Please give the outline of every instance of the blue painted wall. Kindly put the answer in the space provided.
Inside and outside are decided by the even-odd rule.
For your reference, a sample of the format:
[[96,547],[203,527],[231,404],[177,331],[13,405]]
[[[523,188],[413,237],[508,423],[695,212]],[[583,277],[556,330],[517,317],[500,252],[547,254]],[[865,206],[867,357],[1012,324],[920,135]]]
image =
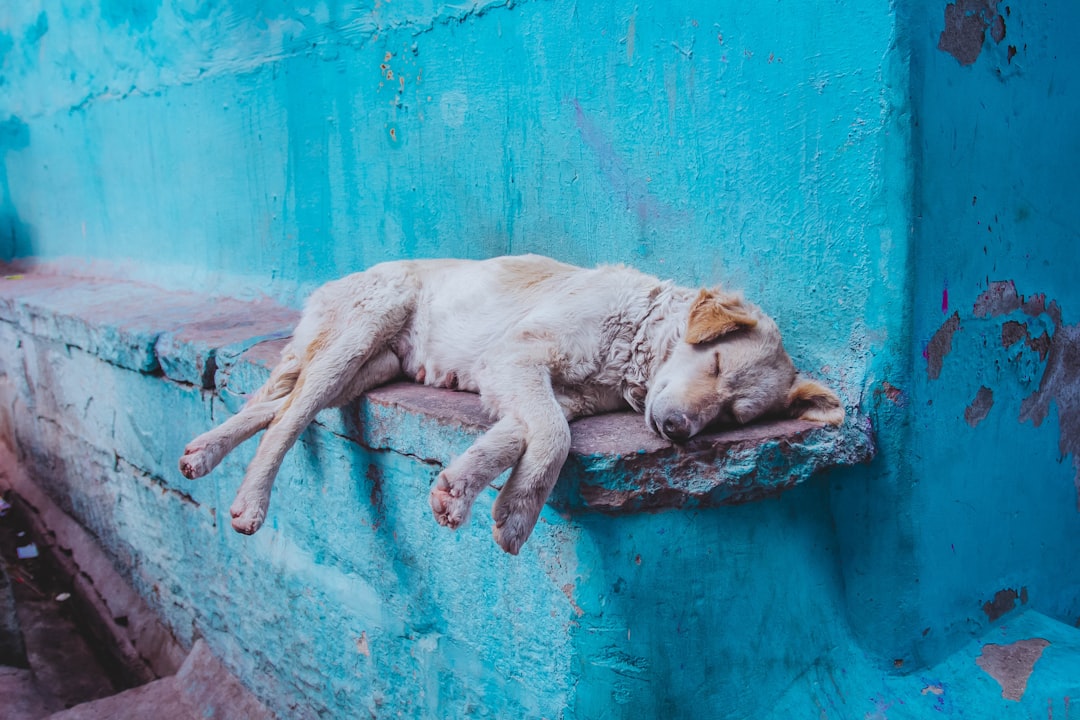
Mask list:
[[[828,378],[878,429],[876,462],[771,502],[738,508],[622,519],[550,520],[573,540],[536,540],[577,589],[548,625],[514,628],[507,643],[544,656],[542,667],[579,685],[520,691],[519,678],[489,690],[526,715],[569,704],[583,717],[630,717],[643,706],[659,716],[692,707],[726,707],[734,717],[755,716],[786,691],[789,703],[839,703],[834,692],[791,689],[793,680],[858,666],[867,678],[907,672],[942,660],[988,626],[995,596],[1010,589],[1040,612],[1072,624],[1080,614],[1076,469],[1076,396],[1065,381],[1080,305],[1076,282],[1078,218],[1077,48],[1068,33],[1080,14],[1071,3],[916,2],[480,2],[462,7],[429,2],[307,3],[134,1],[101,3],[25,2],[0,10],[0,256],[53,260],[209,292],[270,295],[294,304],[313,284],[390,258],[540,252],[578,263],[623,262],[687,283],[724,282],[743,289],[777,318],[799,366]],[[308,510],[328,499],[298,479],[287,491],[310,501],[283,520],[289,544],[266,547],[225,534],[211,572],[248,568],[206,597],[178,586],[156,601],[176,628],[203,634],[262,695],[349,713],[383,702],[432,713],[471,695],[452,678],[492,665],[524,667],[534,659],[498,649],[501,636],[474,616],[496,606],[507,620],[518,612],[500,584],[482,587],[479,601],[409,548],[357,570],[361,549],[383,541],[340,518],[314,527]],[[349,682],[363,662],[322,637],[355,636],[377,623],[331,590],[345,586],[337,572],[384,578],[375,595],[393,597],[381,648],[403,638],[420,676],[426,662],[445,663],[451,679],[427,696],[394,695],[391,684],[360,694]],[[231,607],[250,579],[256,593],[287,599],[291,615],[328,628],[326,636],[260,634],[287,615],[240,623]],[[156,579],[201,573],[180,548],[142,575],[126,552],[115,552],[151,598]],[[478,574],[513,572],[476,527],[454,543]],[[138,541],[135,524],[118,534],[95,489],[76,513],[114,548]],[[302,675],[329,667],[330,686],[265,677],[274,646],[288,646]],[[1041,293],[1062,312],[1010,309],[996,281],[1010,281],[1025,298]],[[415,465],[382,457],[388,479],[422,495]],[[369,677],[406,677],[395,655]],[[252,576],[267,557],[280,561],[275,579]],[[209,419],[194,409],[175,445]],[[333,450],[340,472],[369,461]],[[420,505],[402,501],[402,514],[425,528]],[[535,586],[531,577],[508,579],[512,592]],[[421,586],[436,596],[403,597]]]
[[905,224],[890,188],[905,172],[890,76],[903,77],[892,47],[893,21],[887,1],[847,9],[828,2],[805,8],[737,3],[477,3],[466,8],[434,3],[302,4],[237,1],[220,3],[27,3],[7,9],[0,104],[5,110],[5,212],[18,229],[0,250],[5,256],[84,257],[135,263],[132,272],[163,282],[185,282],[215,289],[246,276],[246,286],[288,298],[294,285],[308,286],[392,257],[477,256],[538,251],[581,264],[624,262],[688,283],[728,282],[742,288],[784,320],[796,349],[814,370],[828,365],[857,397],[869,350],[864,343],[893,321],[876,298],[896,293],[892,268],[903,264]]

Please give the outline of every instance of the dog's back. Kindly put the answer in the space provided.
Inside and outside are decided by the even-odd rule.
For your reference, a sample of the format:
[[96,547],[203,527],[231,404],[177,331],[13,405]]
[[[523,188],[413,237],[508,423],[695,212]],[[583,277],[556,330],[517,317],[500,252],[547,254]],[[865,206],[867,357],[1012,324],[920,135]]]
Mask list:
[[481,392],[483,367],[495,363],[524,343],[544,339],[549,357],[544,359],[557,381],[580,385],[601,371],[606,357],[632,340],[633,326],[629,316],[645,313],[651,290],[660,284],[656,279],[622,266],[586,270],[533,254],[480,261],[413,261],[394,265],[402,272],[414,274],[420,287],[411,320],[393,344],[405,374],[429,385]]

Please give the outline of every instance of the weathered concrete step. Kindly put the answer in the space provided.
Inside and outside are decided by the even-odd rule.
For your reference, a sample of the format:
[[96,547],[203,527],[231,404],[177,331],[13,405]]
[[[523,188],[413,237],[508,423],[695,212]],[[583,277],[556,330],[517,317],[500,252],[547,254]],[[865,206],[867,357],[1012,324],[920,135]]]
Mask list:
[[195,645],[178,673],[108,697],[82,704],[47,716],[51,720],[144,720],[148,718],[167,718],[171,720],[269,720],[275,716],[246,690],[221,664],[211,653],[201,639]]
[[1,561],[0,563],[0,666],[26,667],[27,663],[25,648],[16,611],[15,597],[12,591],[11,581]]
[[55,712],[60,707],[64,707],[57,700],[41,690],[31,670],[24,668],[1,666],[0,671],[0,716],[5,720],[39,720]]

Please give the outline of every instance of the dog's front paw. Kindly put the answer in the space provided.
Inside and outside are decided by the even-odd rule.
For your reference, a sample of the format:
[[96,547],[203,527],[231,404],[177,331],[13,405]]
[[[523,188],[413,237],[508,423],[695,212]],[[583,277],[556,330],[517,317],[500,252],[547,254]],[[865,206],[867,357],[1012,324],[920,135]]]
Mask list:
[[539,507],[532,509],[529,503],[519,500],[505,500],[500,493],[493,507],[492,513],[495,524],[493,531],[494,538],[503,550],[513,555],[517,555],[523,545],[530,535],[537,521],[539,514]]
[[237,497],[230,509],[231,523],[234,530],[243,534],[250,535],[255,533],[264,523],[269,502],[251,501],[242,497]]
[[465,523],[468,519],[471,507],[471,500],[463,490],[462,484],[451,479],[448,470],[443,470],[439,475],[429,495],[429,503],[437,522],[442,526],[456,529]]

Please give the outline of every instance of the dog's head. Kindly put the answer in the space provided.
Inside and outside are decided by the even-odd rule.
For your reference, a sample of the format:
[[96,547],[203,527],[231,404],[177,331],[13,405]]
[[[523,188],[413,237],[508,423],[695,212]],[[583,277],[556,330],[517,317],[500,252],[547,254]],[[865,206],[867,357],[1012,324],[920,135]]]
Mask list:
[[844,411],[837,394],[816,382],[799,377],[790,358],[782,346],[780,333],[774,321],[758,308],[739,297],[716,290],[702,290],[691,306],[683,338],[660,367],[650,384],[645,407],[646,421],[652,429],[667,439],[681,442],[697,434],[712,422],[724,425],[743,425],[762,417],[794,417],[836,425],[843,421]]

